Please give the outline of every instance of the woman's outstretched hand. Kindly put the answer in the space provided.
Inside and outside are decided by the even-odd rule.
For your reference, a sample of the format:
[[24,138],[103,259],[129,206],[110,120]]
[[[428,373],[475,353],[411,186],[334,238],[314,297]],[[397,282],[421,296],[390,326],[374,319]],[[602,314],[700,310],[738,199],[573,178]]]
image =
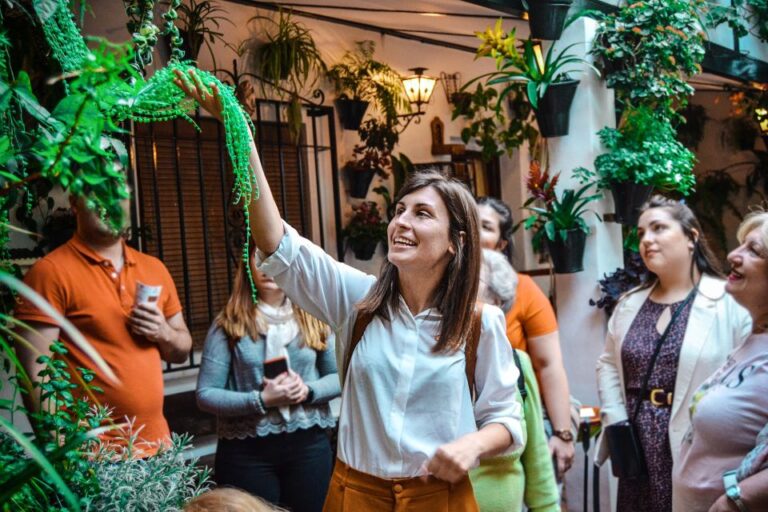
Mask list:
[[213,83],[206,85],[204,84],[194,68],[189,68],[187,72],[183,72],[179,70],[174,70],[176,77],[174,83],[188,96],[193,99],[205,110],[220,121],[223,121],[223,104],[221,98],[220,92],[217,85]]

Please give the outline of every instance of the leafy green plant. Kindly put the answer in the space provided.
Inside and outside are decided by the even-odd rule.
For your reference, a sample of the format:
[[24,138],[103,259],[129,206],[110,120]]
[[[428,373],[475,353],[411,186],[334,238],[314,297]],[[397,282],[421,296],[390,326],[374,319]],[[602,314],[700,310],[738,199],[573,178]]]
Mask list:
[[225,22],[234,25],[226,16],[226,11],[215,2],[207,0],[188,0],[189,3],[181,3],[177,8],[178,18],[176,22],[181,40],[181,46],[187,58],[196,61],[204,44],[210,55],[214,69],[218,68],[212,46],[218,41],[228,47],[233,48],[224,38],[224,34],[221,30],[221,23]]
[[379,207],[374,201],[365,201],[353,207],[353,214],[349,222],[342,232],[342,235],[347,244],[356,251],[362,250],[365,246],[387,241],[387,222],[383,220]]
[[551,46],[544,57],[538,42],[528,39],[517,43],[515,29],[505,33],[500,19],[493,29],[489,28],[477,35],[482,42],[477,51],[477,57],[490,57],[496,61],[496,71],[479,76],[467,83],[465,88],[480,79],[486,79],[487,85],[503,85],[496,108],[501,108],[501,102],[521,84],[524,84],[528,99],[534,109],[538,108],[538,103],[552,84],[571,80],[569,73],[577,70],[572,66],[585,64],[592,67],[586,60],[571,54],[567,53],[575,44],[568,46],[558,53],[555,53],[555,45]]
[[127,448],[100,443],[92,456],[92,468],[97,478],[99,490],[93,497],[87,509],[96,512],[111,512],[117,510],[132,510],[152,512],[180,512],[188,501],[207,490],[210,484],[208,468],[196,466],[196,459],[185,459],[185,454],[192,446],[192,438],[188,435],[172,434],[169,445],[161,447],[154,456],[140,459],[131,452],[136,440],[129,438],[126,444]]
[[290,101],[287,111],[287,117],[291,134],[294,141],[298,141],[301,134],[302,116],[300,95],[305,88],[312,87],[326,70],[326,66],[316,45],[309,28],[293,19],[290,11],[285,11],[281,9],[276,18],[256,14],[248,22],[262,21],[268,26],[257,35],[246,40],[240,46],[240,51],[248,55],[250,68],[261,78],[262,91],[268,88],[282,98],[286,98]]
[[725,23],[732,29],[737,37],[743,37],[750,33],[754,34],[757,38],[764,42],[768,42],[768,0],[733,0],[728,4],[713,4],[705,12],[705,18],[708,26],[715,27]]
[[248,22],[263,21],[267,25],[261,33],[243,42],[239,48],[249,56],[251,68],[261,77],[274,84],[286,83],[291,91],[298,92],[315,84],[320,75],[325,72],[326,66],[316,45],[309,28],[293,19],[290,11],[280,10],[276,19],[269,16],[255,15]]
[[532,111],[522,91],[522,85],[516,90],[512,90],[507,96],[510,114],[508,117],[503,108],[496,108],[499,101],[497,89],[490,87],[485,87],[479,82],[474,92],[470,93],[468,102],[464,105],[458,106],[453,110],[452,119],[454,120],[461,116],[465,117],[469,122],[468,126],[462,129],[461,135],[462,141],[466,144],[475,139],[481,147],[481,157],[484,161],[488,162],[506,152],[511,155],[513,151],[527,141],[532,148],[535,144],[539,134],[534,125],[531,114]]
[[[669,119],[647,107],[641,107],[626,111],[618,129],[605,128],[598,132],[602,143],[609,152],[599,155],[595,160],[595,166],[599,188],[609,188],[611,183],[628,181],[652,186],[661,191],[673,191],[683,195],[691,194],[695,186],[695,177],[692,171],[696,160],[695,155],[676,139],[676,132]],[[581,167],[579,172],[592,173]]]
[[705,54],[704,43],[705,38],[698,9],[706,2],[702,0],[643,0],[626,4],[614,13],[590,12],[600,22],[591,51],[609,87],[615,88],[617,99],[623,103],[636,106],[642,104],[670,109],[686,103],[687,99],[694,91],[687,79],[702,72],[701,64]]
[[353,171],[366,171],[371,170],[383,177],[389,176],[387,170],[391,164],[391,152],[399,138],[397,132],[389,125],[374,118],[370,118],[363,123],[358,131],[361,142],[353,148],[354,160],[347,163],[347,168]]
[[[0,313],[0,383],[9,386],[9,399],[0,401],[0,410],[5,414],[0,417],[0,509],[18,511],[131,510],[179,510],[184,502],[203,491],[207,484],[207,470],[194,467],[195,460],[183,462],[180,452],[189,445],[189,437],[174,438],[170,447],[161,449],[156,456],[132,461],[135,435],[128,434],[121,445],[101,441],[97,436],[106,430],[115,428],[106,408],[95,405],[95,396],[102,391],[92,384],[94,371],[82,368],[73,368],[66,360],[67,350],[61,342],[55,342],[51,348],[52,355],[39,356],[38,361],[43,367],[36,381],[32,381],[16,356],[12,345],[28,345],[27,341],[14,332],[14,328],[26,325],[7,313]],[[3,289],[11,289],[33,303],[60,326],[72,343],[85,353],[108,379],[115,381],[114,374],[99,355],[74,327],[37,294],[11,276],[0,272]],[[146,504],[149,498],[158,505],[132,508],[130,498],[143,493],[154,485],[164,491],[143,496]],[[39,410],[31,411],[15,402],[23,394],[36,396],[36,402],[43,405]],[[31,434],[22,433],[14,424],[14,417],[24,415],[34,429]],[[118,485],[114,476],[128,475],[133,478]],[[131,493],[125,487],[138,485]]]
[[391,164],[393,180],[393,189],[391,193],[389,188],[383,184],[373,189],[373,192],[377,193],[382,196],[385,202],[386,210],[388,219],[391,220],[394,214],[392,201],[397,195],[410,174],[415,171],[415,167],[412,161],[404,154],[400,152],[399,156],[391,156]]
[[[555,189],[561,173],[550,176],[548,169],[543,171],[538,163],[534,161],[526,181],[526,185],[530,196],[522,207],[532,213],[523,222],[524,229],[536,229],[532,241],[536,251],[541,248],[544,237],[554,242],[558,236],[565,242],[568,231],[576,229],[589,233],[589,228],[583,216],[589,211],[587,205],[602,198],[602,194],[589,194],[594,183],[587,183],[577,190],[571,189],[565,189],[559,198]],[[593,211],[597,218],[601,220],[600,215]]]
[[366,40],[357,42],[355,49],[346,53],[341,60],[328,69],[327,76],[335,86],[336,92],[346,98],[371,102],[383,117],[386,124],[393,127],[400,123],[397,116],[402,111],[410,110],[410,104],[403,88],[400,75],[388,65],[374,59],[375,47],[375,41]]

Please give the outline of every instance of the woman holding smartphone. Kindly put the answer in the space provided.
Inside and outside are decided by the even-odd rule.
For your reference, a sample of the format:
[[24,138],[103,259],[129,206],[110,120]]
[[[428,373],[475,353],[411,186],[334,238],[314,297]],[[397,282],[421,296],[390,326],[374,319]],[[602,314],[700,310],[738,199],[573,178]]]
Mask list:
[[328,327],[293,304],[273,280],[257,270],[252,256],[250,260],[259,299],[258,305],[253,302],[244,262],[240,263],[229,300],[215,321],[206,338],[198,380],[197,399],[200,409],[217,415],[219,439],[215,462],[215,479],[219,485],[236,487],[297,512],[319,512],[322,508],[332,469],[332,452],[325,429],[335,425],[328,402],[340,394],[333,344]]
[[[410,512],[470,512],[478,510],[467,471],[482,459],[522,445],[520,406],[515,397],[517,375],[512,350],[506,338],[503,312],[494,306],[476,307],[480,262],[479,227],[473,196],[464,185],[434,171],[412,174],[395,199],[395,214],[388,227],[388,255],[378,279],[338,262],[283,222],[253,145],[250,162],[261,195],[249,205],[254,242],[265,258],[258,268],[272,276],[290,298],[338,332],[337,360],[350,364],[341,376],[344,381],[339,428],[338,456],[324,508],[328,512]],[[203,85],[193,71],[177,75],[177,84],[214,116],[221,118],[222,109],[217,88]]]

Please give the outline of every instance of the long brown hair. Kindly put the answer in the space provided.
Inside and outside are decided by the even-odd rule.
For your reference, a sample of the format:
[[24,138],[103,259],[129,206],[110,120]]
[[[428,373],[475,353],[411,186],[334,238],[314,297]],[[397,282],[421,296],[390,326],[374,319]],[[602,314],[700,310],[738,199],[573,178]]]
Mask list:
[[[661,208],[668,212],[674,221],[679,224],[685,236],[693,242],[693,249],[691,267],[690,271],[692,281],[694,278],[694,266],[701,274],[705,274],[722,279],[724,276],[717,259],[710,248],[699,222],[690,208],[681,202],[658,195],[653,195],[641,208],[641,215],[650,209]],[[658,277],[653,273],[649,271],[646,278],[637,290],[644,289],[656,284]],[[697,237],[694,231],[698,233]]]
[[[431,303],[442,315],[439,339],[432,352],[452,353],[460,349],[470,332],[479,281],[480,263],[479,225],[476,206],[473,196],[463,183],[434,170],[428,170],[412,174],[405,183],[394,200],[395,204],[411,193],[430,186],[441,196],[449,215],[449,239],[455,251],[441,279]],[[396,312],[400,307],[400,295],[398,269],[387,259],[383,264],[380,276],[370,293],[358,306],[359,314],[373,314],[389,320],[389,308]]]
[[[268,332],[267,320],[253,301],[249,282],[246,272],[246,262],[241,260],[237,270],[233,285],[233,290],[226,304],[215,320],[216,324],[223,330],[229,339],[232,347],[241,339],[248,336],[255,341]],[[327,349],[328,326],[293,303],[293,311],[301,333],[302,342],[307,346],[315,350],[321,351]],[[253,241],[250,246],[255,247]]]

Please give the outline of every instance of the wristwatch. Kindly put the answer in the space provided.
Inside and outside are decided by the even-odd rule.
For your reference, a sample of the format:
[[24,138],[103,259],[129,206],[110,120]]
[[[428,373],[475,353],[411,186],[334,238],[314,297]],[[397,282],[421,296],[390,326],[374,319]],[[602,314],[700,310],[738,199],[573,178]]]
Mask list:
[[553,435],[558,438],[565,442],[574,442],[574,436],[570,429],[564,429],[562,430],[554,430]]
[[748,508],[741,498],[741,492],[736,475],[737,473],[736,469],[723,473],[723,481],[727,498],[734,503],[740,512],[748,512]]
[[314,397],[314,392],[312,388],[308,386],[308,392],[306,398],[305,397],[304,403],[311,403]]

